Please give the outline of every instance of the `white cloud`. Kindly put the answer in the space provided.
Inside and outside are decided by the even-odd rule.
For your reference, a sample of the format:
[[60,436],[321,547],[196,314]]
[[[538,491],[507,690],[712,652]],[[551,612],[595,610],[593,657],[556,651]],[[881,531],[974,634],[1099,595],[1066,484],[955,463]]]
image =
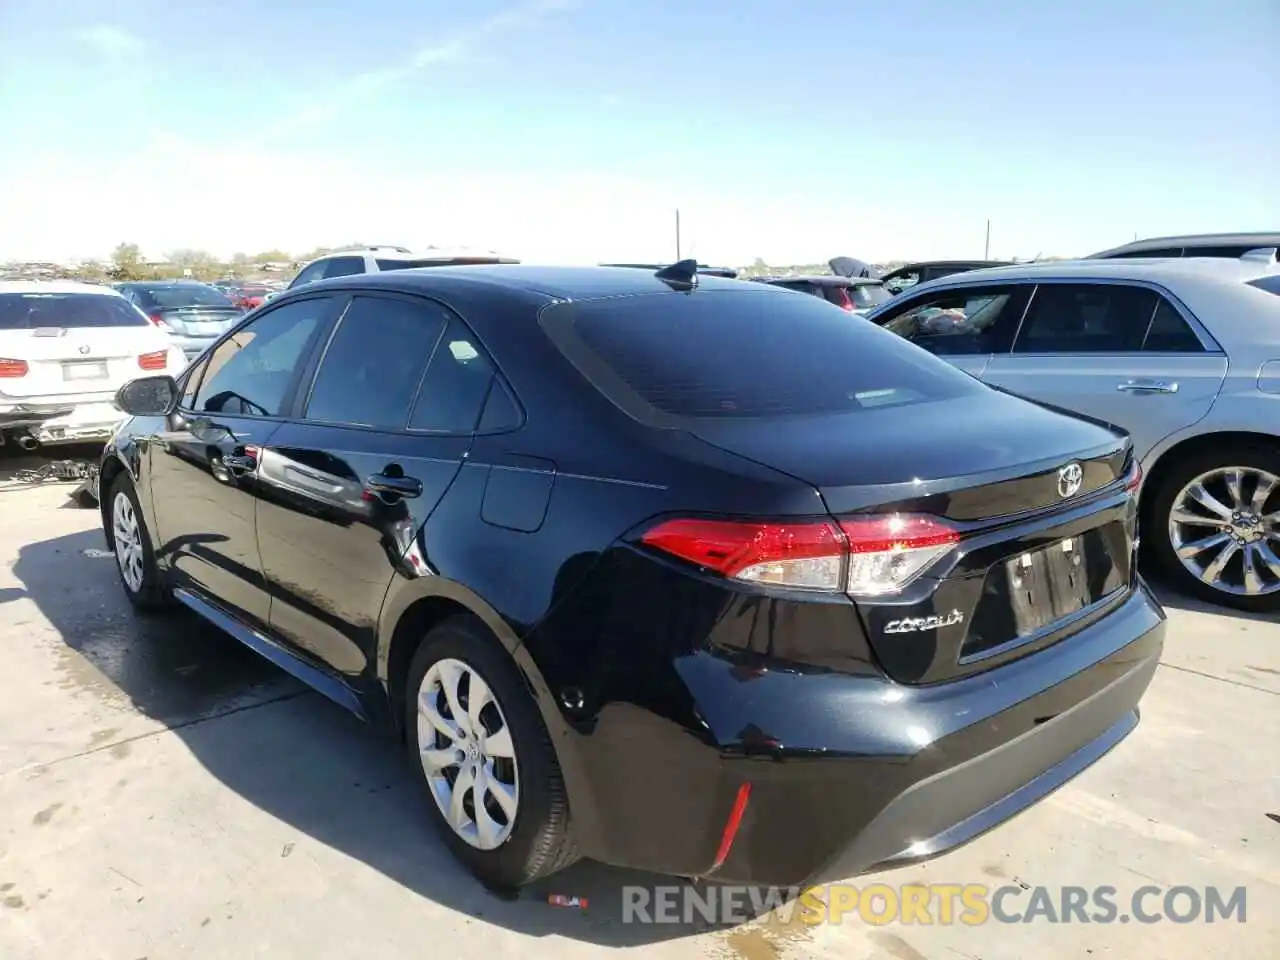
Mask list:
[[268,135],[275,141],[294,131],[330,120],[346,109],[365,101],[372,93],[408,79],[432,66],[467,60],[479,55],[478,45],[485,39],[521,27],[533,26],[554,13],[576,7],[581,0],[523,0],[514,5],[416,49],[403,60],[388,66],[355,74],[326,91],[324,96],[309,104],[270,131]]
[[122,59],[140,52],[147,46],[143,39],[120,28],[109,25],[101,24],[79,31],[76,35],[76,39],[90,46],[102,56],[111,59]]

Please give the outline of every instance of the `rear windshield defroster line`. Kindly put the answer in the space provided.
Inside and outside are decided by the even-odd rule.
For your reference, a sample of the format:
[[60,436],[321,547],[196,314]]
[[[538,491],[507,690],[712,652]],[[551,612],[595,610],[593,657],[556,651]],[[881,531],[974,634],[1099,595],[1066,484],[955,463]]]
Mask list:
[[689,421],[732,418],[778,419],[833,414],[951,399],[979,393],[986,388],[970,376],[916,346],[819,299],[778,292],[706,291],[663,293],[556,303],[543,308],[539,322],[556,347],[599,392],[635,419],[656,426],[680,427]]

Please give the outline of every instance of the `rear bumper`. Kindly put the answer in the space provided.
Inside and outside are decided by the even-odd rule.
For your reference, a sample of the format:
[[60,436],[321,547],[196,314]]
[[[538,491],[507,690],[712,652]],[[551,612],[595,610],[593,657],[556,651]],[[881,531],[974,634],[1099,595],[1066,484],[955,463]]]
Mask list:
[[0,406],[0,429],[30,434],[42,444],[75,443],[108,439],[125,416],[108,400],[73,403],[39,402]]
[[[704,737],[631,713],[627,722],[602,716],[584,756],[566,758],[572,767],[584,762],[590,777],[590,798],[600,811],[599,832],[584,845],[586,854],[616,864],[684,875],[710,875],[722,880],[792,886],[842,878],[941,854],[1014,816],[1082,771],[1118,742],[1138,723],[1137,706],[1159,662],[1165,627],[1163,611],[1142,583],[1119,608],[1068,639],[1000,667],[948,683],[912,687],[876,677],[770,671],[751,676],[713,653],[699,652],[676,660],[675,668],[705,725]],[[750,796],[727,858],[717,868],[715,860],[731,810],[747,784]]]
[[179,347],[188,361],[192,360],[217,341],[217,336],[205,337],[199,337],[177,334],[171,334],[171,338],[175,345]]

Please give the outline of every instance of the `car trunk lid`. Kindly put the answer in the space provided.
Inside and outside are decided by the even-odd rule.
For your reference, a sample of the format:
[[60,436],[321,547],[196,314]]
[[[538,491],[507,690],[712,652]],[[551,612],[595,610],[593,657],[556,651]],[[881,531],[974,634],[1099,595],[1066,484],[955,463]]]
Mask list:
[[786,473],[816,487],[830,513],[849,530],[872,518],[921,516],[955,532],[957,542],[901,591],[877,596],[854,596],[872,645],[887,674],[904,683],[932,683],[972,673],[1021,656],[1068,636],[1125,594],[1132,585],[1136,508],[1123,480],[1132,463],[1128,438],[1096,422],[1071,417],[996,391],[959,400],[792,420],[769,428],[732,418],[698,425],[692,432],[708,443]]
[[161,330],[140,323],[137,327],[85,328],[42,327],[31,330],[0,330],[0,356],[26,364],[25,374],[0,377],[0,395],[19,400],[77,398],[81,400],[112,395],[123,384],[148,372],[140,367],[138,358],[145,354],[171,351],[171,340]]

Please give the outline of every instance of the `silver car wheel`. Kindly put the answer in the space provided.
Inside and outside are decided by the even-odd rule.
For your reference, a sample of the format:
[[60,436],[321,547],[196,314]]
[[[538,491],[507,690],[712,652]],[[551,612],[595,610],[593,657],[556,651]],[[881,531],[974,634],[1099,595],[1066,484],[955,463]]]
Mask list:
[[139,524],[131,499],[121,490],[115,496],[112,507],[112,525],[115,553],[122,576],[128,589],[135,594],[142,590],[144,578],[144,557]]
[[480,850],[494,850],[508,839],[515,824],[519,802],[518,771],[514,745],[505,715],[489,686],[474,667],[457,659],[446,658],[433,663],[423,678],[417,697],[418,748],[431,793],[448,825],[463,841]]
[[1224,593],[1242,596],[1266,596],[1280,591],[1280,476],[1254,467],[1224,466],[1201,474],[1186,485],[1174,499],[1168,520],[1168,533],[1173,549],[1186,570],[1202,582]]

